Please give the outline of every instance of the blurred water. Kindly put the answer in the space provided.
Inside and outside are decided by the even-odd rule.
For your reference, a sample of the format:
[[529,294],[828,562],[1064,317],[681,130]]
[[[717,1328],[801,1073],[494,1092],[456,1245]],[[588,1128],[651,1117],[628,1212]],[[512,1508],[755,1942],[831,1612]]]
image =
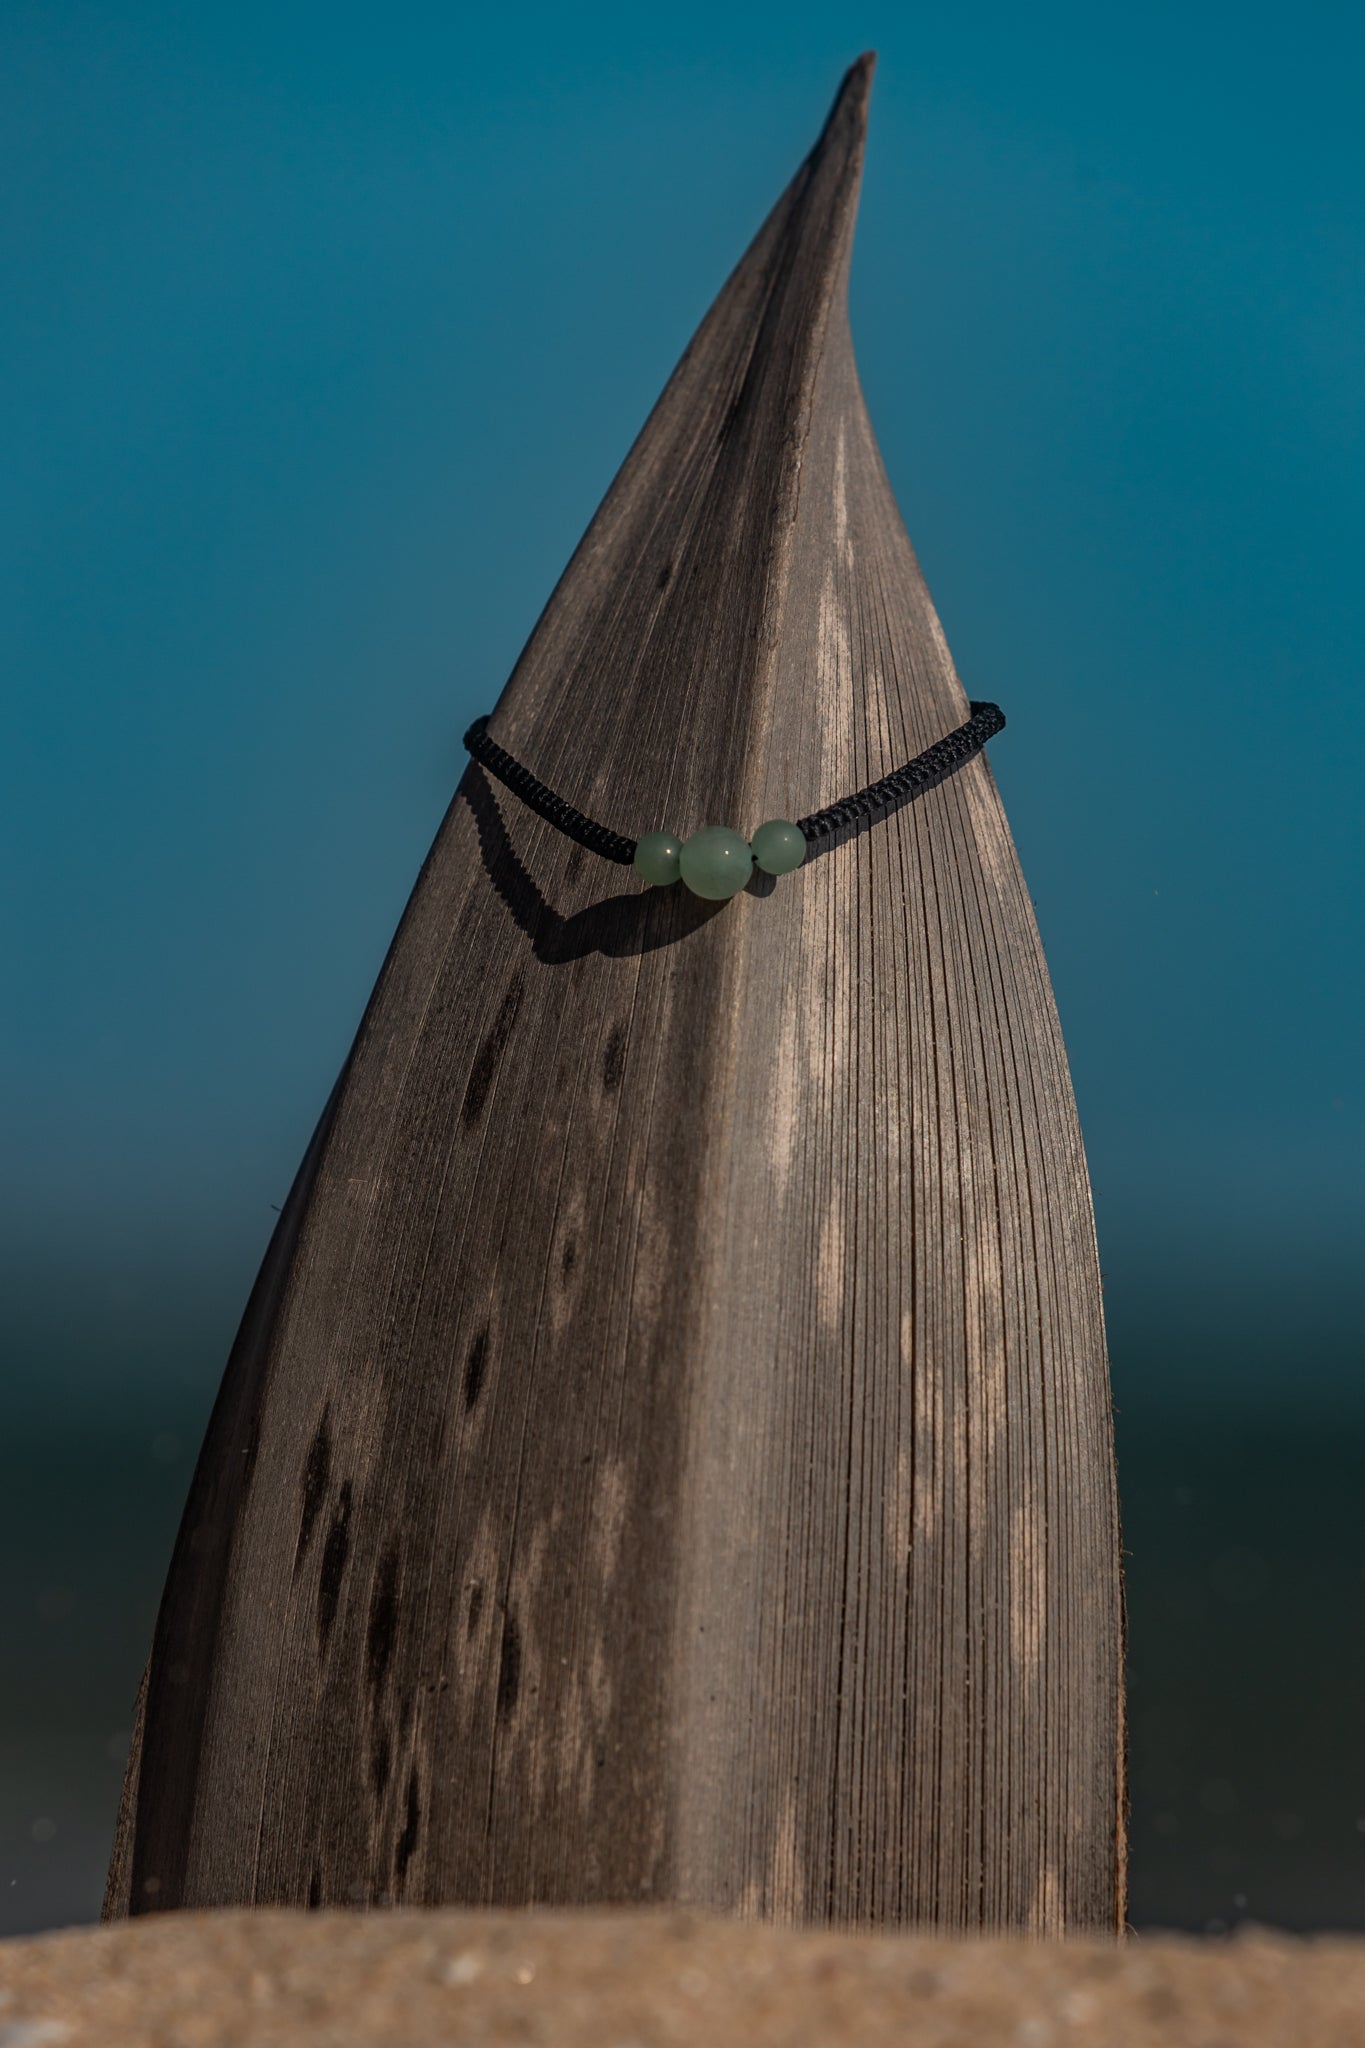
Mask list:
[[1365,1928],[1365,1549],[1359,1493],[1365,1433],[1359,1423],[1275,1416],[1221,1422],[1152,1410],[1118,1417],[1119,1465],[1127,1565],[1132,1808],[1131,1919],[1136,1926],[1162,1925],[1217,1932],[1246,1918],[1294,1929]]
[[176,1431],[168,1427],[164,1404],[131,1415],[121,1427],[88,1424],[68,1408],[9,1427],[0,1442],[0,1784],[0,1934],[97,1919],[137,1688],[204,1412],[182,1398]]
[[[1226,1425],[1131,1401],[1118,1418],[1130,1630],[1133,1924],[1218,1932],[1248,1918],[1289,1928],[1365,1928],[1365,1550],[1359,1506],[1365,1424],[1268,1418]],[[0,1809],[0,1933],[24,1932],[97,1918],[135,1694],[205,1406],[183,1394],[176,1409],[162,1399],[117,1427],[83,1425],[80,1416],[33,1418],[0,1447]]]

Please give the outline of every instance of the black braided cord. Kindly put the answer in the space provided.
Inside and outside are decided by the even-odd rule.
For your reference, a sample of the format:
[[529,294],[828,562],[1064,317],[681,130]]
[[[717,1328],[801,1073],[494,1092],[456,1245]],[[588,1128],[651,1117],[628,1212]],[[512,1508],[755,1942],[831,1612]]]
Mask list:
[[586,816],[555,793],[487,735],[488,714],[476,719],[465,734],[463,743],[473,758],[498,780],[520,797],[528,807],[576,842],[618,864],[629,865],[634,859],[637,844]]
[[[810,846],[843,827],[933,785],[979,751],[1007,722],[997,704],[973,701],[969,720],[900,768],[863,789],[795,822]],[[488,735],[486,713],[473,721],[462,741],[473,758],[539,815],[576,842],[620,865],[632,863],[637,843],[586,816],[544,784]]]
[[1004,715],[995,703],[972,701],[969,720],[897,770],[857,792],[797,821],[798,828],[812,845],[846,825],[870,815],[893,802],[926,789],[976,754],[1006,723]]

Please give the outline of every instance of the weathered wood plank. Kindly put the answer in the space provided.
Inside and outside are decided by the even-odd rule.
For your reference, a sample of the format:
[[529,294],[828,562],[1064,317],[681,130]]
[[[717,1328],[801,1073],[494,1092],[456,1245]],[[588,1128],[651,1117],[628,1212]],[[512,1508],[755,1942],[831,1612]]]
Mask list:
[[[989,768],[982,759],[776,886],[720,906],[636,887],[468,769],[423,870],[258,1282],[206,1437],[160,1613],[108,1910],[244,1903],[684,1900],[773,1918],[1056,1931],[1119,1926],[1123,1909],[1121,1597],[1110,1405],[1090,1193],[1061,1039],[1031,908]],[[703,322],[552,597],[495,710],[492,733],[580,806],[626,831],[795,816],[874,778],[962,721],[967,703],[886,480],[859,391],[844,306],[871,66],[850,72],[823,134]]]

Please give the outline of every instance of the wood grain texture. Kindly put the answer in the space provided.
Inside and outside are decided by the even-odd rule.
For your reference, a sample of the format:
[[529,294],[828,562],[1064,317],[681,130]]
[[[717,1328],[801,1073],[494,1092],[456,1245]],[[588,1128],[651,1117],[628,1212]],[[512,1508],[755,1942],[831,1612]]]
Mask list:
[[[1122,1602],[1110,1401],[1090,1192],[1061,1038],[1029,900],[987,762],[982,759],[772,887],[716,907],[636,880],[576,848],[469,767],[425,865],[253,1292],[197,1467],[156,1630],[106,1911],[231,1904],[678,1901],[779,1920],[1069,1932],[1123,1925]],[[845,298],[872,61],[851,70],[822,135],[704,320],[562,578],[496,708],[491,733],[579,806],[627,832],[799,815],[885,772],[963,721],[967,702],[886,480],[856,380]]]

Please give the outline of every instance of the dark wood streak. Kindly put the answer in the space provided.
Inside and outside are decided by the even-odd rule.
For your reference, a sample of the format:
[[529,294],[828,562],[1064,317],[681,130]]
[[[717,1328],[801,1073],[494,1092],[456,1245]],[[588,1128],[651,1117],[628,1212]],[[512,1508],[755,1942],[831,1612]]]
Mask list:
[[508,988],[496,1020],[481,1044],[475,1058],[466,1088],[461,1119],[467,1127],[476,1123],[482,1114],[501,1058],[510,1038],[522,1000],[524,982],[518,976]]
[[298,1572],[306,1558],[315,1524],[329,1490],[331,1444],[328,1423],[328,1415],[325,1411],[310,1445],[300,1487],[301,1504],[294,1570]]
[[408,1866],[417,1844],[420,1829],[421,1813],[417,1770],[414,1765],[409,1776],[403,1829],[395,1848],[395,1873],[400,1886],[405,1878]]
[[618,1026],[611,1031],[603,1057],[602,1070],[602,1084],[605,1092],[611,1093],[620,1087],[625,1069],[628,1039],[626,1031]]
[[490,1338],[489,1327],[485,1324],[478,1332],[470,1345],[466,1362],[464,1386],[464,1403],[466,1410],[472,1409],[477,1403],[482,1390],[488,1355]]
[[506,1722],[515,1711],[520,1691],[521,1649],[520,1634],[515,1615],[508,1610],[504,1618],[500,1654],[496,1702],[496,1714],[499,1722]]
[[390,1779],[392,1767],[392,1744],[387,1730],[382,1727],[375,1729],[371,1739],[370,1756],[370,1781],[376,1802],[381,1804]]
[[335,1619],[350,1549],[350,1522],[353,1496],[350,1482],[345,1482],[341,1489],[323,1550],[318,1580],[316,1603],[317,1625],[321,1646],[325,1652]]
[[[1060,1034],[1034,920],[990,767],[983,758],[776,885],[712,907],[586,856],[469,767],[430,852],[252,1294],[200,1455],[156,1626],[119,1819],[106,1912],[223,1905],[668,1900],[781,1919],[1064,1932],[1122,1926],[1125,1866],[1120,1555],[1109,1389],[1089,1187]],[[966,699],[888,487],[859,390],[844,304],[872,65],[850,72],[823,133],[701,324],[535,628],[491,719],[495,736],[579,806],[626,832],[799,815],[903,762],[964,719]],[[1026,719],[1004,676],[979,686]]]
[[367,1681],[372,1702],[377,1704],[383,1689],[394,1645],[399,1619],[398,1597],[399,1579],[398,1552],[392,1548],[385,1552],[379,1567],[371,1600],[367,1640]]

